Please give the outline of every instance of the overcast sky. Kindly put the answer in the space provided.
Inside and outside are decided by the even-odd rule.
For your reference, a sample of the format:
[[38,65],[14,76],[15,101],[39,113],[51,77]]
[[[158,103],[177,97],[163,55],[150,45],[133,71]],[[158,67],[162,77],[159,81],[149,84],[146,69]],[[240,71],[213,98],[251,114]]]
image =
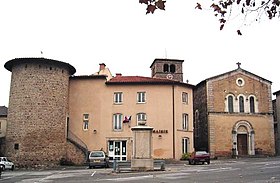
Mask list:
[[[205,79],[237,68],[236,62],[242,62],[242,68],[273,82],[272,87],[272,92],[280,90],[280,84],[278,62],[279,57],[280,29],[279,19],[271,21],[265,18],[259,23],[250,23],[244,26],[241,20],[235,17],[226,25],[223,31],[219,31],[219,23],[210,10],[202,11],[195,9],[197,0],[167,0],[166,11],[157,10],[154,14],[146,15],[145,5],[140,5],[138,0],[45,0],[17,0],[0,0],[0,74],[1,82],[0,105],[8,106],[9,92],[11,73],[4,68],[4,64],[10,59],[22,57],[44,57],[69,63],[75,67],[77,71],[75,75],[89,75],[99,70],[99,63],[105,63],[114,76],[117,72],[127,76],[151,76],[150,66],[155,58],[183,59],[184,80],[194,85]],[[241,29],[243,36],[237,36],[236,29]]]

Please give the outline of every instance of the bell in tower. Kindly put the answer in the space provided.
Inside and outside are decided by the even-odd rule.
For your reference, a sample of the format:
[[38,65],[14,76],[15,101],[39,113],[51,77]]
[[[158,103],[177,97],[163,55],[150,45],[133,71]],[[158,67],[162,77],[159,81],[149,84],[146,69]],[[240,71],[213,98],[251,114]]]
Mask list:
[[156,78],[163,78],[183,82],[183,75],[182,68],[182,64],[184,61],[185,60],[169,59],[155,59],[151,65],[150,67],[151,69],[151,77]]

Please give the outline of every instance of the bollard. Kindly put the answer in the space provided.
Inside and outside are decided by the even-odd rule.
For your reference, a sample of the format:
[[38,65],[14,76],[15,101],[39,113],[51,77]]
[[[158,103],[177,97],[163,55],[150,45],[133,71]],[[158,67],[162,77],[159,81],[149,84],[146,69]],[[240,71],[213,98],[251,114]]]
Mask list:
[[164,171],[165,169],[165,162],[163,160],[161,163],[160,170]]
[[116,159],[114,157],[113,162],[113,172],[116,172]]
[[3,167],[3,165],[0,165],[0,179],[1,179]]

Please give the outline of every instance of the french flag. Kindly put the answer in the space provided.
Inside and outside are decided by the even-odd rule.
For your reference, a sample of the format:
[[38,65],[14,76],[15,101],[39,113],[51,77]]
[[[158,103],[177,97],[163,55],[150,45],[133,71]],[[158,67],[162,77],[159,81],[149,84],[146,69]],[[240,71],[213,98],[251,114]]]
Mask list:
[[131,116],[125,116],[123,122],[123,123],[127,123],[131,121]]

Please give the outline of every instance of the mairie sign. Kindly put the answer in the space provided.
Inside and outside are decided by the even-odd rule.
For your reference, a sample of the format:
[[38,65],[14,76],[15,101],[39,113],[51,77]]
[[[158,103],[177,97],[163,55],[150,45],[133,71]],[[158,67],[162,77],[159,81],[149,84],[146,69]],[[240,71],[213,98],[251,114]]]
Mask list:
[[153,130],[153,133],[168,133],[168,130]]

